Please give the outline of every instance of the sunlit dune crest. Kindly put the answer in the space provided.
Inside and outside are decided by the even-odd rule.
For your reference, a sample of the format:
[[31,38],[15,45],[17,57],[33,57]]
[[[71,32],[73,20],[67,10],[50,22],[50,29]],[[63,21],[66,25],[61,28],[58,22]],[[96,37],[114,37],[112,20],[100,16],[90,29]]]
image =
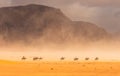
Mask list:
[[28,76],[38,76],[42,75],[43,76],[79,76],[77,75],[88,76],[95,75],[99,76],[103,75],[102,76],[110,75],[108,76],[118,76],[120,75],[119,70],[120,70],[119,66],[120,68],[120,63],[118,62],[82,62],[74,61],[70,62],[66,61],[68,62],[63,61],[57,62],[47,62],[43,61],[33,62],[26,62],[28,61],[21,62],[17,62],[11,63],[11,61],[6,61],[0,60],[0,68],[1,66],[0,72],[0,76],[25,76],[23,75]]

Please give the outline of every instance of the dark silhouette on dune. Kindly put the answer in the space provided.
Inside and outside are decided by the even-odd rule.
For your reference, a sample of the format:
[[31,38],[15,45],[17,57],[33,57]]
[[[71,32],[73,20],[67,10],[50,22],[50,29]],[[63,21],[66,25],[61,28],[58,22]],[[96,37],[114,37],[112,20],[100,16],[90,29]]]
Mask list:
[[44,58],[41,57],[37,59],[41,60]]
[[38,57],[34,57],[33,59],[34,61],[40,59]]
[[78,61],[80,59],[78,58],[74,58],[74,61]]
[[65,57],[61,57],[60,60],[65,60]]
[[95,61],[99,60],[98,56],[97,58],[96,56]]
[[22,60],[26,60],[27,59],[24,55],[21,59]]
[[91,58],[86,57],[85,60],[87,61]]

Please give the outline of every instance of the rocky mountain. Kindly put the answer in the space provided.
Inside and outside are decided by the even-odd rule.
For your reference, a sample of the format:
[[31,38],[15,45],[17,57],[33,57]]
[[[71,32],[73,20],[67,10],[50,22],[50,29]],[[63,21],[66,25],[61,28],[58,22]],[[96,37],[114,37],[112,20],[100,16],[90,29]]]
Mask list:
[[86,39],[89,40],[99,40],[108,37],[109,34],[102,28],[99,27],[94,24],[88,22],[78,21],[73,21],[71,20],[62,13],[60,9],[55,8],[42,5],[36,5],[32,4],[30,5],[22,6],[6,7],[0,8],[0,39],[6,41],[22,41],[24,42],[29,41],[29,42],[38,40],[41,42],[52,42],[59,43],[72,41],[76,40],[78,41]]

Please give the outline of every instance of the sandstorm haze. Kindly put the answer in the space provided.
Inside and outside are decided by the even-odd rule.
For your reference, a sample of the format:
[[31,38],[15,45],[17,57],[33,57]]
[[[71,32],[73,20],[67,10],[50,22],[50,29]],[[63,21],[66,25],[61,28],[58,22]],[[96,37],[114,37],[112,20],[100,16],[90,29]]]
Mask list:
[[[2,53],[12,57],[16,56],[19,57],[22,55],[30,56],[41,55],[49,57],[56,57],[57,55],[61,56],[65,55],[69,58],[70,58],[81,55],[82,58],[88,56],[93,58],[97,56],[102,58],[103,59],[119,59],[119,55],[118,55],[120,50],[119,47],[120,41],[119,43],[120,27],[120,21],[119,23],[120,15],[120,1],[118,0],[8,0],[2,1],[4,0],[0,0],[0,5],[1,7],[5,7],[12,6],[11,8],[5,8],[1,9],[0,14],[1,15],[0,22],[2,28],[0,32],[1,33],[0,37],[1,43],[0,42],[1,47],[1,51]],[[10,51],[14,52],[15,55],[11,56],[11,52]],[[3,58],[6,56],[2,55],[0,56]],[[39,55],[38,52],[42,52]],[[20,6],[21,7],[16,7],[16,6]],[[43,6],[38,6],[41,5]]]
[[114,33],[119,32],[120,28],[120,26],[118,25],[120,25],[119,21],[120,17],[119,14],[120,10],[119,9],[120,5],[120,1],[118,0],[91,0],[65,0],[59,1],[61,0],[33,0],[35,1],[31,0],[23,0],[25,1],[17,0],[11,0],[12,4],[10,5],[21,5],[33,3],[46,5],[58,8],[60,8],[65,14],[66,15],[73,20],[79,20],[77,21],[81,20],[92,22],[104,28],[108,31],[112,33]]

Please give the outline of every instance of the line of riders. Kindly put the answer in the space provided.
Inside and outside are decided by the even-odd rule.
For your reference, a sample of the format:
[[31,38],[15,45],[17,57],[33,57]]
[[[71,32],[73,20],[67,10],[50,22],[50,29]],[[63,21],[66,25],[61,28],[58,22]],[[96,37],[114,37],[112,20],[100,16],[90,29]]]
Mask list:
[[[34,62],[36,60],[43,60],[43,58],[41,57],[33,57]],[[22,60],[26,60],[27,59],[24,55],[21,59]],[[80,59],[76,57],[77,58],[72,59],[75,61],[78,61]],[[87,61],[91,59],[88,57],[85,58],[86,62]],[[97,57],[95,57],[94,60],[97,61],[100,59]],[[61,57],[60,60],[65,60],[65,57]]]

